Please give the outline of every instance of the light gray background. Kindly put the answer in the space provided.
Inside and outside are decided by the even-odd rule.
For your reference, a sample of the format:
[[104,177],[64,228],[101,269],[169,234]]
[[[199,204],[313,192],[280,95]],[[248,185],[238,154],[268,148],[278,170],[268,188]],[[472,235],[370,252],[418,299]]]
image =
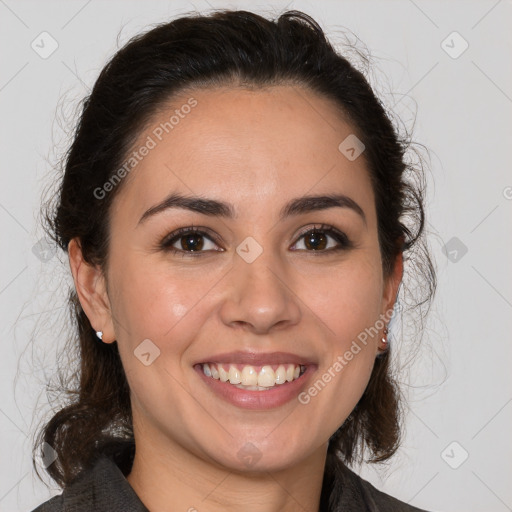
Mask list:
[[[428,207],[432,251],[438,264],[439,292],[416,360],[403,374],[410,405],[403,445],[395,459],[382,470],[364,469],[361,474],[385,491],[417,506],[435,511],[512,511],[512,440],[510,429],[512,414],[511,341],[512,320],[511,239],[512,181],[510,148],[512,141],[512,5],[510,1],[307,1],[262,3],[201,1],[120,2],[80,1],[55,2],[0,0],[1,73],[0,77],[1,161],[0,216],[1,244],[0,307],[1,312],[0,511],[28,511],[60,490],[50,491],[36,479],[31,467],[31,446],[35,428],[50,410],[44,386],[54,367],[54,354],[63,338],[60,325],[68,316],[58,292],[69,281],[66,258],[56,254],[46,263],[32,249],[43,233],[35,226],[41,191],[57,153],[65,148],[69,125],[56,123],[56,115],[69,120],[77,100],[86,94],[108,57],[116,51],[118,32],[122,43],[143,28],[193,9],[235,7],[267,13],[295,7],[315,17],[336,43],[344,26],[352,30],[366,43],[375,58],[373,82],[382,98],[409,124],[417,108],[414,137],[430,149],[433,185],[430,189]],[[58,42],[58,49],[45,60],[30,47],[44,30]],[[470,46],[455,59],[441,47],[457,54],[464,44],[455,30]],[[447,243],[449,258],[442,251]]]

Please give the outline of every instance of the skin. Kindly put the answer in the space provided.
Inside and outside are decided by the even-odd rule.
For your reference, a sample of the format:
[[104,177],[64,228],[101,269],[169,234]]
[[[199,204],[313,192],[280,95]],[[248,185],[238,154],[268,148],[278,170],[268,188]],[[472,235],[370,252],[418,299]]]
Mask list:
[[[251,90],[227,87],[183,93],[157,115],[152,124],[140,137],[142,141],[192,95],[199,104],[133,169],[115,198],[111,213],[111,238],[106,275],[83,261],[78,240],[69,242],[70,264],[80,301],[94,329],[103,331],[103,343],[117,342],[130,387],[137,452],[128,481],[151,512],[174,510],[223,511],[267,511],[318,510],[328,439],[349,415],[366,388],[379,347],[382,330],[305,406],[295,400],[271,410],[244,410],[222,400],[204,384],[192,365],[208,355],[239,350],[282,351],[306,356],[318,365],[309,383],[321,377],[366,327],[370,327],[393,306],[402,274],[402,255],[397,258],[392,275],[383,277],[373,193],[364,156],[350,162],[337,147],[354,130],[338,115],[330,101],[306,89],[288,86]],[[233,219],[216,218],[180,209],[166,210],[138,224],[144,212],[164,199],[171,191],[204,196],[232,203],[238,217]],[[293,197],[337,192],[349,196],[363,209],[367,221],[350,208],[331,208],[278,220],[279,209]],[[220,238],[219,242],[203,237],[203,253],[197,257],[176,255],[158,248],[159,242],[172,231],[192,225],[208,228]],[[347,234],[354,247],[330,252],[339,243],[329,235],[324,253],[307,248],[300,229],[326,223]],[[238,245],[250,235],[263,247],[263,253],[250,265],[235,252]],[[160,350],[160,356],[145,367],[133,352],[144,339],[150,339]],[[249,468],[236,454],[250,441],[262,457]],[[173,246],[182,249],[181,238]]]

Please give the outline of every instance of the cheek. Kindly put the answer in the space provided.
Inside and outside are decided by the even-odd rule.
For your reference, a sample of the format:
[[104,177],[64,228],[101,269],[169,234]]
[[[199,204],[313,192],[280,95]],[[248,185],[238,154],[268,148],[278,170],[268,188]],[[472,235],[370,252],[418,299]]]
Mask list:
[[[194,278],[187,278],[182,272],[163,270],[154,266],[148,268],[140,260],[133,268],[125,266],[114,287],[117,291],[114,303],[114,318],[120,355],[133,397],[139,408],[145,411],[145,415],[152,416],[165,402],[171,410],[187,410],[193,402],[180,384],[182,370],[180,367],[183,355],[197,336],[207,316],[205,295],[218,279],[194,274]],[[140,359],[144,345],[144,353],[149,352],[151,363],[146,366]],[[172,421],[179,427],[180,421]]]
[[324,324],[333,341],[333,348],[340,350],[353,339],[377,322],[381,310],[382,292],[382,276],[378,261],[374,258],[364,259],[354,259],[351,263],[328,272],[324,270],[317,272],[310,272],[300,285],[301,289],[300,296],[306,298],[309,307]]
[[325,326],[326,338],[321,367],[311,386],[305,390],[306,394],[302,396],[302,402],[318,409],[318,415],[328,419],[324,427],[328,430],[336,430],[350,413],[361,397],[368,383],[375,360],[375,348],[379,338],[379,321],[381,310],[382,288],[382,275],[377,258],[370,258],[366,260],[360,259],[336,272],[332,272],[329,276],[317,274],[316,279],[315,293],[309,294],[310,300],[309,305]]
[[[184,371],[190,372],[190,367],[184,368],[184,363],[189,350],[194,347],[194,340],[199,339],[203,330],[208,329],[207,323],[211,321],[212,307],[208,294],[223,275],[213,272],[206,273],[198,268],[177,270],[166,265],[147,265],[147,257],[123,268],[123,273],[117,276],[116,290],[117,299],[114,303],[114,318],[120,356],[131,388],[142,407],[148,411],[162,403],[169,403],[174,408],[190,408],[188,396],[183,397],[185,401],[181,403],[182,392],[181,377]],[[149,351],[152,362],[146,367],[140,357]]]
[[147,265],[149,258],[125,266],[120,274],[113,277],[114,287],[117,291],[116,298],[114,302],[114,315],[121,325],[120,334],[127,338],[130,344],[137,343],[147,338],[154,340],[158,345],[166,339],[173,339],[173,349],[178,350],[177,341],[172,333],[179,331],[183,323],[191,324],[191,319],[199,314],[202,309],[197,307],[216,281],[212,276],[196,270],[192,272],[185,269],[181,272],[175,269],[170,269],[163,265]]

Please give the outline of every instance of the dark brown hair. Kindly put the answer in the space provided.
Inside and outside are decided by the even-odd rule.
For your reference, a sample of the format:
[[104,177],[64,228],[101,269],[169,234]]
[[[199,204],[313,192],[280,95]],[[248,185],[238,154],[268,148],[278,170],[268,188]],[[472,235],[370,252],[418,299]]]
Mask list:
[[[320,27],[311,17],[298,11],[287,11],[272,21],[247,11],[221,10],[205,16],[189,15],[161,25],[132,39],[106,64],[89,95],[84,101],[71,146],[64,159],[64,174],[56,196],[43,209],[49,234],[65,252],[71,239],[78,237],[85,260],[105,270],[109,244],[109,215],[111,202],[122,187],[122,182],[99,201],[93,192],[108,181],[122,164],[134,142],[157,111],[175,95],[188,89],[222,86],[261,88],[274,85],[295,85],[308,88],[333,102],[365,145],[364,156],[374,189],[383,274],[390,275],[395,257],[402,251],[414,270],[414,287],[423,279],[424,296],[416,305],[428,303],[435,291],[435,274],[422,235],[424,224],[422,167],[406,163],[405,155],[411,144],[409,139],[399,135],[383,105],[374,93],[365,76],[333,48]],[[67,486],[102,454],[110,455],[127,473],[133,460],[134,444],[129,389],[116,344],[100,343],[72,288],[69,305],[76,334],[68,343],[78,345],[79,363],[76,388],[64,390],[72,398],[40,431],[34,447],[35,453],[45,441],[57,452],[57,459],[46,470],[61,487]],[[368,386],[354,410],[330,439],[329,455],[351,464],[368,449],[371,462],[385,461],[397,450],[400,438],[400,396],[387,352],[376,359]],[[326,464],[322,503],[326,504],[337,480],[336,464]]]

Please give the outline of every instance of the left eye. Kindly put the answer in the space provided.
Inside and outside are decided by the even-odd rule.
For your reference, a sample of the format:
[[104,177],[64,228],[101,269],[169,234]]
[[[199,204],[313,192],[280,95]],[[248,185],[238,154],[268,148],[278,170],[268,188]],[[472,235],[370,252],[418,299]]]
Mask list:
[[[350,242],[345,234],[330,227],[320,227],[311,229],[300,235],[299,240],[295,245],[297,245],[301,239],[303,244],[304,250],[310,252],[314,251],[327,252],[333,250],[347,249],[351,246]],[[335,241],[334,245],[329,245],[329,238]]]

